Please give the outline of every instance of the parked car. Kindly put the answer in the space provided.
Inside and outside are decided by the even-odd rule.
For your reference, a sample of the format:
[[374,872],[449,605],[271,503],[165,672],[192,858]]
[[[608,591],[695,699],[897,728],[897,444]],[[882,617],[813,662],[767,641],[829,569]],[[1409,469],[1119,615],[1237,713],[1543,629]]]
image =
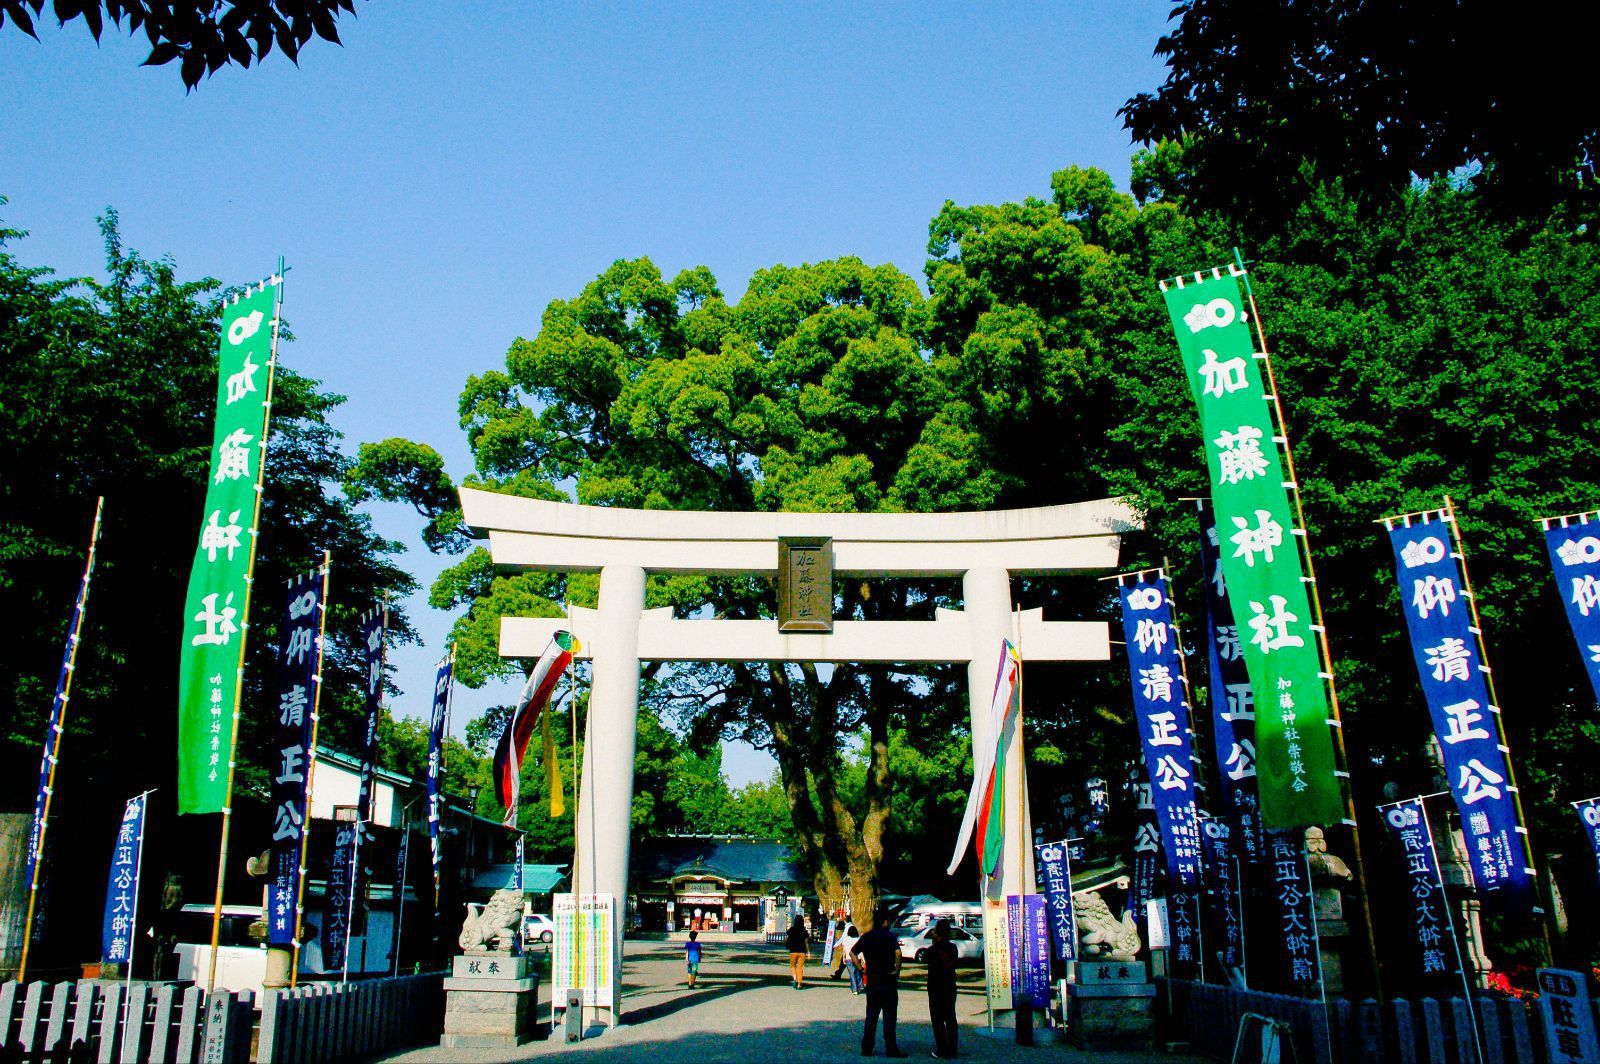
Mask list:
[[[932,926],[919,929],[901,929],[899,942],[901,958],[924,962],[929,948],[933,943]],[[983,952],[982,939],[959,927],[952,927],[950,933],[952,943],[956,946],[958,959],[981,959]]]
[[[266,947],[250,937],[249,926],[261,918],[261,906],[224,905],[219,928],[215,986],[234,991],[250,990],[261,994],[266,972]],[[177,978],[204,985],[210,973],[212,905],[195,903],[183,905],[177,920]]]
[[531,946],[534,942],[551,943],[554,937],[554,925],[551,917],[543,914],[524,915],[522,927],[524,946]]
[[929,927],[939,919],[949,919],[954,927],[981,930],[983,917],[982,905],[976,902],[938,902],[918,906],[902,914],[895,924],[897,932],[902,929],[919,929]]

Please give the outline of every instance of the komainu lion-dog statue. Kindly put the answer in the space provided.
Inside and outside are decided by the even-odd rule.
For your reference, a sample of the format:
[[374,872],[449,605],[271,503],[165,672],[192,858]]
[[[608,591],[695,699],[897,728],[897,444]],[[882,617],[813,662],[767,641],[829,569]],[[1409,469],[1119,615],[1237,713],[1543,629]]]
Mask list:
[[515,890],[501,889],[496,891],[485,905],[468,904],[468,917],[463,924],[458,940],[461,949],[468,953],[491,952],[509,952],[520,934],[523,905],[523,895]]

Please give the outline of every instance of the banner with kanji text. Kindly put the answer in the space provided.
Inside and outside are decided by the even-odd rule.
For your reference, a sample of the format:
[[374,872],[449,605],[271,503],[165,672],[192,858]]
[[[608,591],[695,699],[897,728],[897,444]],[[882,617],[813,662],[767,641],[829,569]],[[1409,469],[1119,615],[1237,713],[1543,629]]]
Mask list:
[[142,794],[127,801],[119,827],[111,861],[102,926],[102,960],[108,964],[127,964],[132,962],[136,934],[137,905],[142,861],[143,830],[149,794]]
[[1383,807],[1381,819],[1390,833],[1403,868],[1407,894],[1412,901],[1409,916],[1418,974],[1424,977],[1459,976],[1460,968],[1446,895],[1423,799],[1419,797]]
[[1593,513],[1549,521],[1545,530],[1547,547],[1570,626],[1596,699],[1600,702],[1600,522]]
[[1221,560],[1256,706],[1256,769],[1263,827],[1288,828],[1342,821],[1345,810],[1330,728],[1330,707],[1297,537],[1304,534],[1293,519],[1277,430],[1254,343],[1238,279],[1245,271],[1232,266],[1161,283],[1192,394],[1197,402],[1217,523],[1224,542]]
[[427,825],[430,844],[434,907],[437,912],[441,882],[442,852],[442,776],[443,742],[447,724],[454,658],[448,657],[438,665],[430,715],[429,738],[426,767]]
[[1229,846],[1245,864],[1253,866],[1261,859],[1264,842],[1261,836],[1260,804],[1256,771],[1256,707],[1242,648],[1241,638],[1228,598],[1214,511],[1203,504],[1199,512],[1201,562],[1205,604],[1203,629],[1207,650],[1213,745],[1224,813],[1231,827]]
[[322,599],[324,572],[312,571],[301,576],[288,585],[280,651],[276,715],[271,732],[276,753],[271,781],[273,829],[270,841],[270,869],[267,884],[268,943],[277,947],[294,944],[298,921],[308,815],[308,788],[314,756],[324,610]]
[[1480,656],[1480,644],[1464,596],[1465,586],[1451,529],[1443,511],[1432,511],[1388,523],[1401,603],[1418,673],[1440,746],[1446,778],[1460,814],[1474,882],[1487,901],[1503,912],[1524,914],[1533,906],[1532,878],[1506,752]]
[[214,814],[226,808],[239,710],[240,675],[252,563],[256,546],[259,496],[266,451],[266,434],[282,278],[273,276],[224,308],[220,325],[218,391],[213,442],[197,548],[193,560],[183,616],[179,692],[177,812]]

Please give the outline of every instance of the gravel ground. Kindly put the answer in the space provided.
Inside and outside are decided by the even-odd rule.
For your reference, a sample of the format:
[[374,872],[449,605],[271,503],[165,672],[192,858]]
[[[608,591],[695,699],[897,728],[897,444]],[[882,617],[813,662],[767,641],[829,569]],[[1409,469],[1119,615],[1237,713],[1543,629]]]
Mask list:
[[[858,1060],[865,998],[852,996],[847,981],[829,981],[814,960],[803,990],[792,989],[782,948],[761,943],[707,943],[697,988],[687,988],[680,943],[628,941],[623,982],[628,1010],[622,1025],[612,1030],[592,1029],[593,1036],[573,1045],[548,1038],[549,986],[541,983],[538,1015],[544,1022],[537,1039],[513,1052],[419,1049],[388,1059],[400,1061],[512,1061],[582,1054],[586,1063],[650,1060],[650,1064]],[[1150,1059],[1148,1054],[1085,1053],[1049,1042],[1048,1032],[1040,1031],[1036,1049],[1015,1046],[1011,1032],[987,1033],[981,968],[963,967],[958,1005],[962,1058],[974,1061],[1064,1060],[1135,1061]],[[929,1060],[932,1044],[921,965],[908,962],[900,987],[899,1044],[914,1059]]]

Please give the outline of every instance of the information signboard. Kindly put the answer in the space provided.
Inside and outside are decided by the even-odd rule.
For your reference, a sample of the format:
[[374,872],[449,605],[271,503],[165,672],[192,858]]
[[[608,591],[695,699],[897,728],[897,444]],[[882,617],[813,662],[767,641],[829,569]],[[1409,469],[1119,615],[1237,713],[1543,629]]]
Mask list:
[[584,1006],[614,1007],[613,965],[615,936],[615,900],[613,895],[557,893],[553,897],[552,998],[558,1005],[567,1001],[567,990],[580,991]]
[[984,930],[986,978],[989,1007],[993,1010],[1009,1010],[1013,1007],[1012,982],[1011,939],[1007,903],[1004,899],[989,898],[984,900]]

